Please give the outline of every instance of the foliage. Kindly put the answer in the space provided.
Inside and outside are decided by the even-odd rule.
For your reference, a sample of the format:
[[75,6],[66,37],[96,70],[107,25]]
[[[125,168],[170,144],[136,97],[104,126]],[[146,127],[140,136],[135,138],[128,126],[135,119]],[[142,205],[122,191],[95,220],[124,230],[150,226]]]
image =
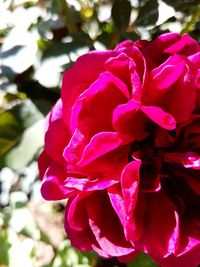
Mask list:
[[[43,131],[44,119],[50,108],[60,96],[60,90],[61,78],[63,71],[70,67],[79,55],[94,49],[111,49],[122,40],[144,38],[151,39],[163,32],[176,31],[189,34],[196,39],[200,41],[200,5],[198,0],[131,0],[72,0],[5,0],[0,3],[1,20],[0,25],[0,159],[0,188],[1,192],[0,199],[0,243],[1,247],[0,254],[0,266],[33,266],[54,267],[61,266],[82,267],[97,266],[98,258],[94,253],[85,254],[77,251],[71,247],[69,241],[64,239],[64,233],[58,241],[49,238],[49,234],[38,222],[38,214],[33,212],[38,203],[45,205],[45,209],[48,215],[47,219],[42,211],[40,215],[45,224],[55,216],[60,217],[62,213],[54,210],[64,206],[62,202],[54,206],[41,201],[38,192],[40,185],[38,178],[36,160],[43,145]],[[127,265],[131,267],[138,266],[157,266],[144,254],[140,254],[136,260]],[[52,256],[45,258],[39,251]],[[62,226],[54,228],[62,232]],[[57,231],[53,234],[57,236]]]

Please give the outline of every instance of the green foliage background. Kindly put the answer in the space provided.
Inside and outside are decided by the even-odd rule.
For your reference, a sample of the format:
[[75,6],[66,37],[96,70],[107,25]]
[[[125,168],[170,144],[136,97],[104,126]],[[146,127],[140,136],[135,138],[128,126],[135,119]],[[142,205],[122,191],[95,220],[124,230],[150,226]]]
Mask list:
[[99,258],[93,253],[82,253],[72,248],[63,231],[63,211],[65,202],[47,203],[41,199],[39,191],[40,185],[37,168],[37,158],[43,146],[43,132],[44,118],[52,106],[59,97],[62,72],[71,66],[78,56],[90,50],[97,49],[111,49],[122,40],[129,39],[136,40],[140,38],[151,39],[164,32],[173,31],[188,33],[196,39],[200,41],[200,0],[194,0],[98,0],[0,0],[0,267],[33,267],[90,267],[111,266],[150,267],[157,266],[147,255],[141,254],[132,262],[127,264],[117,263],[116,259],[104,260]]

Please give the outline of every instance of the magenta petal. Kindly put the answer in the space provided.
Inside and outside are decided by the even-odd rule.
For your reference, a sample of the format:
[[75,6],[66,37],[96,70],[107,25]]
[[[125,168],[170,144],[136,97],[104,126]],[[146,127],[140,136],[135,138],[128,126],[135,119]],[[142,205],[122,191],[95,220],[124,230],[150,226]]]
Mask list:
[[164,50],[165,53],[177,54],[177,53],[186,55],[188,56],[192,54],[196,53],[200,51],[200,48],[198,42],[192,38],[187,34],[183,34],[185,35],[179,35],[179,40]]
[[50,122],[52,122],[56,120],[61,119],[63,115],[62,111],[63,107],[63,104],[61,99],[59,99],[53,107],[51,112],[50,115]]
[[163,128],[167,130],[172,130],[176,128],[176,122],[173,116],[165,111],[159,107],[151,106],[142,106],[141,109],[150,119]]
[[81,159],[78,164],[79,167],[82,167],[88,164],[96,159],[101,156],[117,148],[122,145],[124,145],[132,141],[132,137],[127,135],[125,135],[115,132],[101,132],[92,137],[92,138],[89,144],[85,147],[82,158]]
[[134,249],[129,242],[126,241],[124,237],[123,230],[122,226],[119,221],[116,214],[113,210],[112,206],[110,205],[108,197],[103,193],[98,192],[98,194],[96,193],[87,198],[87,208],[89,220],[89,224],[92,231],[100,247],[105,251],[111,256],[121,256],[129,254],[134,251]]
[[113,113],[113,117],[112,120],[113,126],[116,131],[121,131],[121,127],[122,128],[120,124],[123,123],[123,119],[125,120],[127,118],[128,114],[134,115],[139,109],[138,103],[137,105],[135,102],[136,101],[131,100],[126,103],[127,104],[122,104],[116,107]]
[[40,155],[38,159],[39,176],[39,178],[42,180],[45,174],[45,173],[49,166],[51,162],[52,161],[44,149],[43,151]]
[[75,64],[68,70],[64,74],[63,78],[61,96],[63,103],[63,114],[66,125],[69,125],[69,121],[71,112],[71,108],[75,101],[78,96],[85,90],[90,86],[90,84],[94,82],[104,70],[104,64],[107,59],[111,57],[116,55],[116,52],[112,51],[108,51],[102,52],[98,51],[92,51],[78,58]]
[[189,119],[195,107],[196,96],[195,79],[194,73],[191,71],[192,70],[187,68],[187,72],[183,75],[181,77],[178,81],[174,90],[173,89],[169,95],[167,109],[174,117],[176,119],[177,123],[180,123],[185,121]]
[[124,169],[122,173],[121,180],[122,191],[124,200],[125,209],[127,217],[126,216],[127,222],[126,220],[125,230],[126,238],[133,241],[138,239],[139,238],[138,233],[135,222],[134,215],[133,215],[137,200],[139,188],[139,174],[141,163],[140,159],[139,161],[133,161],[128,164]]
[[112,73],[113,74],[125,83],[129,89],[131,87],[130,80],[131,71],[130,70],[130,62],[133,61],[132,59],[128,57],[125,53],[121,53],[115,57],[112,57],[106,61],[105,66],[106,70]]
[[127,86],[118,78],[109,72],[103,72],[100,76],[84,93],[79,96],[72,108],[71,119],[71,129],[79,128],[79,129],[83,128],[83,131],[92,133],[91,136],[98,132],[105,131],[113,131],[111,122],[113,110],[120,104],[125,103],[130,96]]
[[127,86],[116,76],[111,73],[112,72],[107,71],[105,72],[103,72],[97,80],[91,85],[85,93],[87,97],[89,97],[95,95],[103,90],[107,90],[110,89],[106,86],[110,86],[112,83],[116,88],[118,90],[128,99],[130,96]]
[[119,184],[117,184],[108,188],[108,195],[110,199],[111,204],[113,208],[118,216],[121,223],[124,225],[126,224],[126,217],[127,217],[125,209],[124,201],[123,197]]
[[86,138],[84,134],[78,129],[76,129],[69,143],[64,150],[63,155],[66,161],[66,164],[69,171],[73,172],[75,167],[76,170],[76,163],[79,161],[83,151],[86,144]]
[[200,244],[199,244],[193,248],[185,254],[183,254],[179,256],[175,256],[172,254],[165,258],[156,258],[155,256],[155,260],[163,267],[189,267],[187,266],[193,267],[197,267],[200,262]]
[[68,177],[65,181],[65,183],[64,183],[67,188],[76,188],[77,190],[84,191],[93,191],[106,189],[114,184],[118,183],[118,181],[113,179],[108,178],[104,178],[92,180],[81,178]]
[[[155,256],[161,257],[165,257],[174,252],[179,244],[179,221],[177,213],[175,212],[175,208],[168,198],[162,192],[158,192],[153,194],[146,194],[146,207],[145,222],[145,226],[143,230],[142,244],[144,244],[144,251]],[[162,224],[159,222],[162,217]]]
[[146,116],[139,110],[139,105],[133,100],[129,100],[126,104],[122,104],[115,108],[113,114],[112,120],[113,128],[117,131],[122,133],[129,134],[133,136],[133,139],[139,140],[144,138],[147,134],[145,127],[145,123],[147,120]]
[[66,214],[68,223],[71,229],[78,231],[82,231],[88,227],[88,219],[87,212],[85,208],[85,198],[87,195],[85,194],[83,195],[79,195],[72,200],[73,201],[68,201],[67,206],[68,213],[67,216]]
[[159,89],[160,90],[169,89],[179,78],[182,75],[185,68],[185,62],[183,61],[183,57],[179,56],[173,56],[171,57],[158,67],[152,70],[151,75],[153,82],[152,88],[155,87]]
[[94,241],[94,238],[88,226],[87,229],[80,231],[75,230],[70,227],[68,219],[68,211],[70,207],[70,200],[67,204],[65,212],[65,229],[68,237],[71,241],[72,246],[73,246],[84,251],[88,251],[92,250],[92,246],[91,245],[93,239]]
[[200,68],[200,52],[193,54],[187,58],[192,62],[192,63],[196,70]]
[[64,124],[62,119],[58,119],[58,120],[53,121],[50,126],[45,135],[45,149],[47,153],[52,159],[60,164],[62,163],[64,159],[62,155],[65,147],[67,144],[69,140],[69,137],[68,132]]
[[47,200],[59,200],[64,199],[70,196],[71,196],[74,191],[74,189],[69,189],[64,186],[63,183],[66,177],[64,176],[66,175],[63,169],[59,166],[54,163],[51,163],[44,176],[42,181],[41,192],[42,196]]

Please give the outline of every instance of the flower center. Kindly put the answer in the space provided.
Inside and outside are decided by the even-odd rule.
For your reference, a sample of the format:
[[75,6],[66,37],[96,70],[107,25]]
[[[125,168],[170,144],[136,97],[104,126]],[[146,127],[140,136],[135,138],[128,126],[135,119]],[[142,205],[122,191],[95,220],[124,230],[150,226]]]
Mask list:
[[167,162],[165,155],[170,153],[176,151],[176,147],[157,148],[153,138],[148,137],[141,142],[134,142],[131,147],[131,150],[129,156],[129,161],[140,159],[142,162],[140,172],[140,190],[147,193],[156,192],[162,190],[167,196],[175,206],[177,211],[182,218],[191,218],[200,224],[200,189],[199,191],[199,195],[194,191],[194,187],[190,186],[192,181],[200,185],[199,180],[200,174],[200,170],[195,170],[191,168],[186,168],[180,164],[171,162]]

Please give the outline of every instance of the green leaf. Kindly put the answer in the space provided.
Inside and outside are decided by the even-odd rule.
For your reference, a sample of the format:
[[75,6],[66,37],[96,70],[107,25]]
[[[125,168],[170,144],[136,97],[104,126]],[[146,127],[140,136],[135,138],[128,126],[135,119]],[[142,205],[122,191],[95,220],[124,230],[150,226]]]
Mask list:
[[[42,59],[43,60],[47,59],[48,58],[56,58],[59,56],[67,55],[71,52],[73,52],[82,47],[86,45],[83,40],[82,35],[81,38],[76,41],[76,40],[69,43],[55,42],[46,49],[43,54]],[[80,36],[80,33],[79,34]]]
[[126,265],[129,267],[158,267],[160,266],[156,264],[151,258],[151,257],[144,253],[139,253],[141,254],[137,257],[131,262]]
[[[44,116],[42,114],[31,101],[27,99],[23,100],[18,99],[10,103],[7,110],[0,113],[0,166],[7,166],[15,168],[21,167],[30,162],[37,150],[41,147],[43,143],[42,128],[42,124],[41,120]],[[40,120],[40,125],[35,123]]]
[[22,101],[17,104],[10,110],[15,117],[19,124],[23,131],[29,127],[39,120],[43,118],[43,115],[29,99],[25,99],[27,100]]
[[0,253],[0,265],[8,265],[9,263],[9,256],[8,252],[11,246],[11,244],[8,239],[8,231],[4,229],[2,230],[1,228],[0,235],[0,242],[1,246]]
[[190,7],[194,7],[199,5],[199,0],[175,0],[177,1],[171,0],[163,0],[165,3],[173,7],[175,10],[184,12],[188,13],[188,12],[190,8]]
[[13,115],[11,111],[5,111],[1,113],[0,114],[0,155],[4,153],[12,147],[17,141],[22,133],[22,131],[20,126],[14,114]]
[[38,151],[43,145],[43,137],[44,139],[43,132],[44,120],[42,119],[34,124],[34,125],[25,130],[21,137],[20,141],[6,153],[3,156],[0,160],[0,166],[2,165],[15,169],[19,169],[26,166],[27,164],[31,162],[35,155]]
[[116,27],[121,30],[124,29],[126,29],[128,25],[130,20],[131,10],[131,3],[127,0],[115,0],[112,9],[112,18]]
[[148,0],[139,10],[139,12],[136,20],[134,24],[137,25],[146,26],[155,24],[157,22],[159,13],[158,12],[158,1],[156,0]]

